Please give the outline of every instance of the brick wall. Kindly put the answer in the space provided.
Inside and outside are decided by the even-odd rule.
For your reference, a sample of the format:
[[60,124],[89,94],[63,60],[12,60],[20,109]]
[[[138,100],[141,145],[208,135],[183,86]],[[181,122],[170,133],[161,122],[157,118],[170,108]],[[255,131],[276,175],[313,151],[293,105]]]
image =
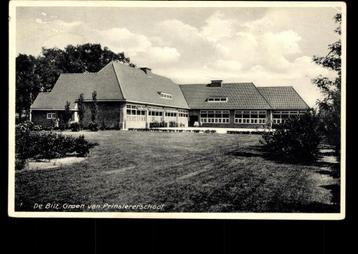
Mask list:
[[48,119],[47,118],[47,113],[53,113],[56,111],[45,111],[33,110],[32,113],[32,122],[36,125],[40,125],[46,128],[50,127],[54,127],[55,125],[55,124],[54,120]]
[[[98,125],[98,127],[101,127],[103,123],[108,128],[118,128],[120,127],[121,117],[120,119],[121,105],[124,103],[116,102],[98,102],[98,110],[97,117],[96,121]],[[83,122],[83,126],[86,128],[91,121],[91,116],[90,103],[85,103],[85,110]]]

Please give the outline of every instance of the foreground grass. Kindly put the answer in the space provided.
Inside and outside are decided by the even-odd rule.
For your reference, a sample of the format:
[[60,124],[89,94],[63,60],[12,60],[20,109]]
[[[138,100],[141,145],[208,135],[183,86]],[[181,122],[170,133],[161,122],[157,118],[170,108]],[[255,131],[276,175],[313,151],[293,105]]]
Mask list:
[[[93,211],[86,205],[121,204],[135,205],[140,204],[164,204],[163,211],[178,212],[284,212],[328,212],[337,211],[337,205],[332,205],[330,192],[318,186],[331,183],[332,178],[318,173],[322,168],[312,165],[297,165],[280,163],[266,159],[259,149],[259,135],[238,135],[175,133],[161,133],[106,131],[94,133],[85,133],[85,138],[98,144],[85,161],[57,169],[16,172],[16,210],[33,210],[35,203],[86,204],[85,208],[77,208],[70,211],[84,210]],[[118,209],[108,209],[105,211],[118,211]],[[69,135],[80,135],[77,133],[69,133]]]

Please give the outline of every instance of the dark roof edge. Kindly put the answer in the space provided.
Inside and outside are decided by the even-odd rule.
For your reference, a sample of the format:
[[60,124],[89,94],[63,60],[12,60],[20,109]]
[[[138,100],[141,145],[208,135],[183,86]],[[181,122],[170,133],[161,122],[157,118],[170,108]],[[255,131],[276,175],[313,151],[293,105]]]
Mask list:
[[296,90],[292,85],[291,87],[293,90],[304,103],[308,109],[312,107],[309,107],[309,106],[306,102]]
[[275,109],[274,108],[269,102],[266,98],[260,91],[258,87],[254,84],[255,89],[256,89],[261,96],[267,103],[270,107],[271,109]]
[[109,64],[111,64],[116,78],[119,89],[122,95],[124,100],[126,99],[125,94],[124,96],[123,89],[121,87],[119,79],[118,74],[114,66],[114,62],[113,61]]
[[189,109],[191,108],[186,97],[184,92],[183,91],[181,87],[181,85],[178,85],[181,92],[187,105]]

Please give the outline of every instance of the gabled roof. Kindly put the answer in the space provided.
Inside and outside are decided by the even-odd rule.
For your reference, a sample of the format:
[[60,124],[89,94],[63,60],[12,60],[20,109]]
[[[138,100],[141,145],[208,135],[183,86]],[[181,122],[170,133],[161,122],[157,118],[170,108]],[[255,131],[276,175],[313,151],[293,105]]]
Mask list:
[[266,99],[272,108],[273,109],[308,109],[309,107],[306,103],[300,96],[293,87],[289,86],[278,86],[276,87],[257,87],[257,88],[265,99]]
[[[108,64],[97,73],[61,74],[51,92],[47,93],[40,93],[32,104],[31,109],[64,109],[67,100],[71,103],[71,108],[74,108],[74,103],[82,92],[85,100],[92,100],[92,92],[97,91],[97,100],[102,101],[112,101],[125,100],[135,102],[182,108],[188,108],[186,101],[178,85],[172,82],[170,79],[151,73],[146,74],[143,70],[131,67],[114,61]],[[160,97],[160,92],[171,94],[173,98],[167,99]]]
[[[122,64],[118,62],[111,62],[117,75],[120,86],[124,97],[127,101],[138,102],[167,106],[172,107],[184,108],[188,108],[188,105],[178,85],[176,84],[168,78],[155,74],[150,71],[146,73],[142,70],[138,68],[134,68],[127,65]],[[166,99],[160,96],[160,93],[164,93],[172,95],[172,99]]]
[[[269,109],[271,108],[267,101],[263,97],[257,89],[253,83],[223,83],[221,87],[211,87],[206,84],[186,84],[180,85],[180,87],[190,108],[193,109]],[[226,97],[228,98],[227,102],[207,102],[208,97]]]

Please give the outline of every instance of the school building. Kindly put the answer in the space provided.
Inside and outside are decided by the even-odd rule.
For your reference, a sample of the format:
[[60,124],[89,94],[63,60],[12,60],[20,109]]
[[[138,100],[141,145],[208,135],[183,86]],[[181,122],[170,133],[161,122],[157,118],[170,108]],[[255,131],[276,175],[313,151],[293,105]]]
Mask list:
[[70,110],[72,114],[72,122],[79,122],[78,106],[80,94],[84,95],[83,100],[84,113],[82,122],[84,127],[88,126],[91,121],[92,92],[96,91],[98,112],[96,121],[99,126],[103,125],[107,128],[130,129],[136,129],[160,127],[185,127],[192,126],[240,128],[261,128],[281,123],[292,116],[298,115],[306,111],[309,107],[292,86],[257,87],[252,83],[224,83],[220,80],[213,80],[207,84],[176,84],[168,78],[153,73],[149,67],[138,68],[129,66],[113,60],[97,73],[81,73],[61,74],[51,92],[39,94],[30,108],[31,122],[46,127],[53,126],[63,118],[66,102],[70,102]]

